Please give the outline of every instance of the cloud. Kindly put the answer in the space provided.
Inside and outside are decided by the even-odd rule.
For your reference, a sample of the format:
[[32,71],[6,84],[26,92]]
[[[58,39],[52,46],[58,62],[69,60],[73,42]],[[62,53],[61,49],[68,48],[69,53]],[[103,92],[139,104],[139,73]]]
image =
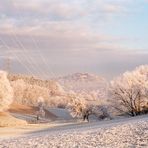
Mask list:
[[119,4],[118,0],[113,1],[109,1],[105,0],[105,1],[96,0],[92,1],[84,0],[74,0],[76,1],[69,0],[71,1],[63,0],[62,1],[56,0],[48,0],[50,1],[44,0],[29,0],[29,2],[25,1],[15,0],[1,0],[1,4],[0,8],[1,16],[18,18],[20,16],[24,18],[29,18],[34,19],[38,18],[42,19],[47,19],[57,21],[64,20],[74,20],[79,19],[84,17],[88,17],[95,14],[93,13],[96,12],[106,15],[108,15],[108,13],[112,13],[116,14],[119,13],[128,8],[127,5],[126,7],[127,2],[121,0]]
[[[87,26],[80,25],[74,26],[70,23],[64,22],[59,23],[55,22],[53,23],[46,24],[42,24],[38,26],[32,26],[32,29],[27,27],[16,28],[14,29],[13,27],[8,29],[0,29],[0,39],[2,39],[9,47],[14,48],[20,49],[25,48],[22,50],[33,50],[42,49],[43,51],[50,50],[73,52],[75,53],[82,50],[83,51],[96,50],[105,51],[109,50],[120,49],[120,45],[114,42],[120,42],[120,38],[114,38],[114,37],[96,33],[92,32]],[[4,30],[8,30],[7,32]],[[0,44],[2,44],[1,40]]]
[[[9,55],[14,56],[13,61],[15,66],[19,63],[18,58],[19,58],[21,62],[25,63],[32,69],[30,62],[36,67],[49,71],[48,66],[45,66],[45,62],[58,73],[66,72],[75,72],[79,70],[98,72],[100,70],[94,70],[100,68],[105,73],[107,73],[107,65],[109,65],[110,74],[112,66],[114,71],[119,71],[121,64],[128,64],[129,60],[133,65],[145,63],[147,54],[146,50],[136,47],[138,52],[131,46],[136,44],[134,38],[131,39],[127,33],[118,33],[116,30],[116,24],[124,17],[128,17],[131,12],[139,11],[139,7],[134,6],[137,0],[92,0],[94,1],[86,0],[30,0],[26,1],[14,0],[1,0],[0,9],[0,44],[1,58],[7,57]],[[105,30],[110,27],[112,22],[113,33]],[[134,63],[133,64],[129,57],[133,58]],[[13,68],[17,71],[17,67]],[[136,58],[141,59],[136,61]]]

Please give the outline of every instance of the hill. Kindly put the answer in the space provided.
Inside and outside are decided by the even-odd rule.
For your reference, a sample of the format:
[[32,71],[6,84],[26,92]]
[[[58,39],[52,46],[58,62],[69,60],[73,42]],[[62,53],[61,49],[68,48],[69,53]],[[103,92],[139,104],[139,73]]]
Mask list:
[[61,84],[64,88],[64,89],[68,91],[71,90],[77,92],[84,91],[88,92],[100,89],[104,89],[107,84],[107,82],[104,78],[93,74],[85,73],[76,73],[62,77],[60,77],[56,79],[55,80]]

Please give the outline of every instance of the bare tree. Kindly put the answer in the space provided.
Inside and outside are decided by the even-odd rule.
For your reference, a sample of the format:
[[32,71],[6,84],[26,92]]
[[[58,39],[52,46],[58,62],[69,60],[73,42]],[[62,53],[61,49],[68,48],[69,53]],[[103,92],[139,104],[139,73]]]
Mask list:
[[108,118],[108,119],[112,119],[111,114],[109,112],[109,106],[107,105],[102,105],[104,104],[100,105],[94,105],[92,108],[92,114],[94,114],[97,118],[102,120]]
[[142,106],[148,102],[148,92],[147,94],[148,88],[148,66],[146,65],[147,66],[142,66],[131,72],[127,72],[122,75],[111,82],[111,85],[110,92],[112,96],[112,102],[114,107],[118,110],[122,112],[125,112],[132,116],[139,115],[141,112],[142,114]]

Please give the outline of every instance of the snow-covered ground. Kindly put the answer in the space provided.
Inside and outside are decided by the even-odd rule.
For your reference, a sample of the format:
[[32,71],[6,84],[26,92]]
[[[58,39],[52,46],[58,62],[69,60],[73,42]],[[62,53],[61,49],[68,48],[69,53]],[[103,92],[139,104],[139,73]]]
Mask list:
[[111,120],[105,121],[85,123],[77,123],[66,125],[50,128],[44,129],[39,131],[31,132],[20,137],[4,139],[0,139],[0,148],[34,148],[89,148],[129,148],[127,147],[133,148],[137,147],[141,148],[147,148],[148,146],[148,116],[140,116],[138,117],[128,118]]

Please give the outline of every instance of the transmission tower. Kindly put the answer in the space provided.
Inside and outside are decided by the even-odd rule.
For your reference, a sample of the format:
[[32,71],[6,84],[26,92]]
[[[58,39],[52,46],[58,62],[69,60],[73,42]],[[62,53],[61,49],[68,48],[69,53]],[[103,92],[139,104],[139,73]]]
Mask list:
[[9,56],[8,58],[6,58],[4,69],[9,73],[10,73],[11,69],[10,64],[11,66],[11,61]]

